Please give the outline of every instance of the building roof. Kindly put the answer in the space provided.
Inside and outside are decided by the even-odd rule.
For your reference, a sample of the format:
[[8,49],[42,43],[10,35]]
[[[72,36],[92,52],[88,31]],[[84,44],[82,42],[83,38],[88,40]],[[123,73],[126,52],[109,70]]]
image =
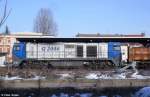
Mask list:
[[102,36],[98,33],[94,34],[87,34],[79,33],[75,36],[78,37],[99,37]]
[[42,35],[42,33],[32,32],[14,32],[10,34],[13,35],[17,35],[17,36],[21,35],[30,36],[35,36],[33,35],[38,36]]
[[145,37],[145,33],[137,34],[102,34],[98,33],[94,34],[85,34],[79,33],[75,36],[78,37]]
[[39,38],[45,36],[43,37],[51,38],[55,36],[45,35],[41,34],[43,33],[30,32],[16,32],[12,33],[7,35],[8,34],[0,34],[0,37],[8,37],[21,38]]

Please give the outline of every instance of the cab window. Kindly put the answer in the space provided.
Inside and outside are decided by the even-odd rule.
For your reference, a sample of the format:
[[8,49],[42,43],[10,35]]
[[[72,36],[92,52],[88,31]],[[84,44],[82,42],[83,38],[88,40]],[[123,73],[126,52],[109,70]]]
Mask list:
[[14,49],[15,51],[19,51],[20,50],[20,46],[15,46]]
[[115,50],[120,51],[121,49],[119,45],[114,45],[113,48]]

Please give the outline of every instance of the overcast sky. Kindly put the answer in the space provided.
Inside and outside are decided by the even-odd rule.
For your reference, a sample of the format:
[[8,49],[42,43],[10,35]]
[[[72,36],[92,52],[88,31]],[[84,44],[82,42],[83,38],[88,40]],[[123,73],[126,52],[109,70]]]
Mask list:
[[[78,33],[90,33],[111,34],[140,34],[141,32],[145,32],[146,34],[150,36],[150,0],[8,0],[8,8],[12,8],[12,11],[7,21],[1,29],[1,33],[4,29],[4,26],[7,24],[11,32],[32,32],[33,30],[33,22],[36,16],[39,9],[42,8],[50,8],[54,14],[54,18],[58,25],[58,36],[61,37],[72,37],[76,35]],[[0,9],[1,8],[2,4],[1,5]]]

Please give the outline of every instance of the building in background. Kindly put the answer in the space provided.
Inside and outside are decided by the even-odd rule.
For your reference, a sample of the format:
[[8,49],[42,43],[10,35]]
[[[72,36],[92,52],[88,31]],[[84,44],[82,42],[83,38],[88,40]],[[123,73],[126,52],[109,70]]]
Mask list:
[[79,33],[75,36],[78,37],[145,37],[145,33],[137,34],[102,34],[98,33],[94,34],[85,34]]
[[[2,63],[4,63],[4,57],[5,55],[5,62],[12,62],[12,50],[13,44],[16,40],[14,39],[16,38],[11,35],[2,35],[4,34],[0,35],[0,53],[1,53],[4,55],[2,56],[1,57],[3,60],[0,60],[2,62],[0,62],[2,66]],[[5,53],[6,54],[4,54],[4,53]]]
[[20,37],[24,38],[28,37],[28,38],[32,37],[30,38],[35,37],[41,37],[42,35],[42,33],[28,32],[16,32],[18,33],[8,34],[10,35],[4,34],[0,34],[0,66],[2,66],[6,63],[12,63],[13,59],[12,61],[12,49],[15,42],[17,41],[16,38]]

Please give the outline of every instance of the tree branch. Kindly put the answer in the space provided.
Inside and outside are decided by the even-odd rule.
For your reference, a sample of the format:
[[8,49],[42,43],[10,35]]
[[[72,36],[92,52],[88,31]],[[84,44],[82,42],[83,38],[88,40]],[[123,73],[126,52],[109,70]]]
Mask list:
[[[7,14],[7,0],[6,1],[4,7],[3,15],[1,19],[0,20],[0,27],[4,24],[11,12],[11,8],[8,12]],[[1,3],[2,0],[0,0]]]

